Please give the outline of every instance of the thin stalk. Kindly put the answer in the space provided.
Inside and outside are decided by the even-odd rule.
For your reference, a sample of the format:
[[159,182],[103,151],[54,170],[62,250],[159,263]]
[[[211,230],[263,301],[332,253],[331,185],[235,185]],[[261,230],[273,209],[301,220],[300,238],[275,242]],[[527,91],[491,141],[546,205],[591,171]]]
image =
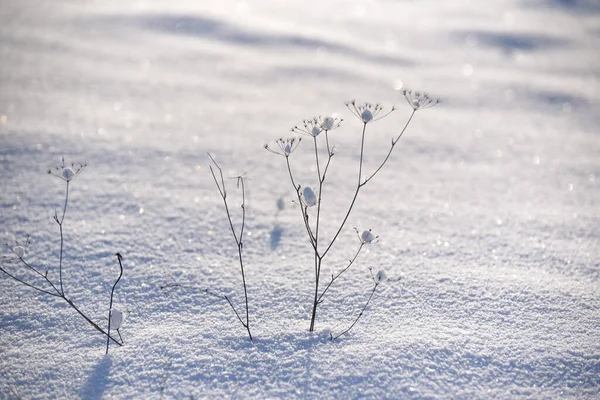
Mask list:
[[[110,299],[109,309],[108,326],[108,333],[106,349],[106,354],[108,354],[110,341],[111,321],[112,313],[113,297],[115,288],[117,285],[123,274],[122,257],[120,253],[116,253],[120,268],[120,272],[119,276],[115,282],[112,287]],[[119,335],[121,334],[118,331]]]
[[0,272],[2,272],[11,278],[27,286],[43,293],[46,294],[56,297],[63,297],[59,294],[56,294],[46,290],[38,287],[23,280],[13,275],[1,267],[0,268]]
[[63,209],[62,218],[61,216],[60,222],[55,214],[55,219],[59,226],[60,234],[60,242],[59,265],[59,279],[61,294],[64,295],[63,281],[62,276],[62,271],[63,249],[64,243],[63,228],[63,224],[67,208],[68,201],[69,187],[69,181],[66,181],[66,188],[65,201]]
[[314,149],[319,185],[317,201],[317,209],[315,227],[315,246],[314,251],[315,273],[315,288],[312,312],[311,315],[311,322],[309,330],[310,332],[314,331],[314,328],[316,316],[316,311],[318,304],[318,296],[320,276],[321,266],[321,258],[318,249],[318,244],[320,220],[321,202],[322,198],[323,180],[321,174],[316,135],[314,138]]
[[245,226],[245,219],[246,215],[245,208],[245,191],[244,178],[241,176],[237,176],[238,184],[241,184],[242,192],[242,219],[239,238],[236,232],[233,223],[227,200],[227,195],[225,183],[222,170],[209,152],[208,155],[216,168],[219,170],[220,182],[217,178],[212,166],[209,167],[212,175],[223,201],[230,228],[238,250],[238,257],[243,283],[244,295],[245,299],[246,319],[245,323],[240,317],[239,314],[227,296],[222,296],[230,305],[238,318],[247,331],[251,342],[253,339],[250,328],[249,313],[249,305],[246,281],[244,268],[242,251],[243,247],[243,234]]
[[363,186],[369,181],[381,170],[388,160],[396,144],[399,140],[409,125],[416,111],[414,108],[409,118],[405,124],[405,125],[398,136],[396,138],[392,139],[392,143],[389,151],[385,158],[378,168],[360,185]]
[[337,279],[352,266],[356,259],[360,253],[364,245],[364,242],[361,242],[361,244],[358,249],[354,256],[350,261],[349,259],[349,264],[337,274],[336,275],[332,275],[332,277],[329,283],[321,294],[318,299],[318,303],[320,303],[324,301],[322,299],[335,280]]
[[364,122],[361,136],[361,140],[360,159],[359,164],[358,183],[350,205],[346,214],[336,233],[331,240],[329,244],[321,256],[324,257],[329,251],[335,242],[337,238],[341,232],[352,210],[358,196],[360,190],[362,186],[361,184],[362,174],[362,168],[364,152],[364,145],[365,133],[367,124]]
[[377,283],[376,282],[365,305],[357,317],[350,326],[350,327],[345,330],[339,334],[335,336],[334,336],[330,332],[330,336],[331,340],[335,340],[349,331],[354,327],[365,311],[369,304],[379,284]]
[[288,171],[289,176],[292,184],[297,195],[298,202],[302,216],[302,219],[305,225],[307,232],[311,245],[316,252],[317,250],[314,236],[308,223],[308,216],[304,209],[302,205],[302,200],[300,194],[300,186],[296,185],[291,168],[290,162],[289,161],[289,157],[286,157],[286,163]]
[[100,326],[93,321],[86,315],[77,307],[75,305],[71,300],[63,296],[60,296],[78,313],[91,325],[98,331],[106,336],[115,343],[120,346],[122,346],[122,343],[118,341],[101,328]]

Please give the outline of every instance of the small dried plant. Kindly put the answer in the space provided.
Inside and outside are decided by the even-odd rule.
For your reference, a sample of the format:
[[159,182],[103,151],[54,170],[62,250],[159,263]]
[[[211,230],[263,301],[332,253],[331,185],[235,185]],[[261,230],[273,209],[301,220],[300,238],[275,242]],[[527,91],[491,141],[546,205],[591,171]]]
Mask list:
[[[236,232],[229,207],[227,196],[227,191],[222,170],[210,153],[208,155],[213,165],[209,167],[216,186],[223,201],[225,210],[231,231],[237,248],[238,258],[242,280],[245,304],[245,319],[241,317],[228,295],[218,294],[208,289],[204,290],[209,294],[215,297],[225,300],[229,305],[242,325],[246,330],[251,341],[253,340],[250,325],[248,296],[244,266],[243,255],[243,240],[246,218],[246,197],[245,178],[240,175],[233,178],[237,183],[237,188],[241,190],[242,195],[241,214],[241,222],[239,232]],[[218,177],[215,172],[215,168],[218,172]]]
[[[87,164],[75,164],[65,165],[63,158],[61,165],[46,171],[51,175],[63,180],[66,185],[64,203],[60,211],[55,211],[53,218],[59,228],[59,237],[60,241],[57,271],[48,269],[44,271],[40,268],[33,265],[28,261],[26,253],[30,244],[29,235],[23,244],[16,241],[14,245],[5,244],[11,255],[4,257],[0,270],[2,274],[23,285],[45,295],[62,299],[94,328],[107,337],[106,354],[107,352],[111,341],[119,346],[124,345],[119,330],[123,319],[120,311],[112,307],[114,290],[123,273],[122,258],[120,254],[116,254],[121,270],[119,277],[112,286],[109,310],[108,328],[105,330],[85,313],[67,296],[63,279],[65,242],[64,237],[64,229],[65,217],[68,206],[70,185],[73,180],[83,172]],[[113,327],[119,334],[119,340],[110,334],[111,322]],[[17,264],[16,268],[8,266],[12,264]],[[55,279],[58,274],[58,281]]]
[[[347,108],[358,118],[362,125],[359,154],[358,170],[354,192],[348,208],[341,222],[339,222],[332,237],[325,239],[321,236],[323,217],[321,210],[322,196],[331,162],[335,154],[334,149],[330,141],[330,133],[341,125],[342,119],[332,116],[311,118],[303,121],[302,125],[293,127],[292,131],[309,138],[314,153],[317,178],[316,188],[300,184],[296,178],[291,162],[291,155],[299,147],[302,137],[276,140],[276,147],[265,145],[265,149],[285,159],[288,175],[296,196],[295,202],[298,206],[304,228],[314,256],[314,294],[311,306],[311,314],[309,331],[314,332],[318,308],[333,283],[349,270],[354,263],[364,246],[375,241],[377,237],[368,230],[357,234],[360,242],[358,249],[347,265],[337,273],[332,275],[327,285],[322,289],[322,273],[325,260],[336,240],[346,225],[361,190],[378,174],[388,161],[396,145],[410,124],[416,112],[435,105],[440,101],[420,92],[404,91],[403,95],[412,109],[410,116],[398,134],[391,139],[391,145],[386,155],[372,172],[367,173],[364,169],[365,138],[367,127],[374,122],[386,117],[394,111],[394,107],[386,112],[382,105],[369,103],[359,104],[354,101],[346,103]],[[379,285],[387,279],[385,271],[381,271],[374,275],[370,269],[374,285],[368,300],[360,313],[348,329],[335,336],[331,333],[331,340],[344,334],[354,327],[366,309]],[[326,155],[325,159],[321,154],[323,147]]]

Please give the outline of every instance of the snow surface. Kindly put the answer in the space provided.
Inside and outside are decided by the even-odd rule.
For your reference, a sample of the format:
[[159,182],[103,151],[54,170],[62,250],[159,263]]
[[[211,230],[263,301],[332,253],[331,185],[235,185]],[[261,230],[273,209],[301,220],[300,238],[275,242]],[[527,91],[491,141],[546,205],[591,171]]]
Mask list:
[[[67,295],[98,321],[105,321],[111,285],[119,272],[115,252],[122,253],[125,273],[115,295],[115,306],[129,314],[120,330],[126,344],[104,356],[104,338],[60,300],[43,296],[3,276],[0,280],[0,398],[441,398],[600,398],[599,185],[600,174],[599,95],[600,6],[596,0],[392,1],[113,1],[23,1],[0,1],[0,221],[3,239],[11,245],[32,234],[25,259],[56,274],[59,243],[53,212],[62,205],[65,183],[44,172],[65,162],[87,162],[87,168],[72,183],[66,220],[65,281]],[[346,121],[330,135],[337,149],[323,195],[323,234],[330,238],[348,206],[356,177],[361,124],[342,103],[351,99],[397,105],[400,110],[368,126],[365,170],[374,170],[411,111],[399,89],[427,90],[445,101],[436,107],[418,112],[385,169],[363,189],[347,226],[323,267],[325,277],[343,268],[359,244],[354,229],[371,230],[380,237],[332,287],[318,313],[316,333],[308,333],[314,265],[282,158],[264,151],[262,144],[290,135],[289,129],[306,118],[337,113]],[[231,177],[244,172],[249,187],[247,234],[244,239],[253,343],[226,304],[201,292],[206,288],[231,295],[237,305],[243,302],[235,248],[209,168],[208,150]],[[334,343],[327,332],[340,332],[352,322],[373,288],[368,267],[402,280],[385,284],[354,329]],[[310,137],[291,156],[302,185],[317,186],[311,160]],[[163,292],[159,286],[177,282],[188,288]],[[236,181],[228,181],[233,202]]]

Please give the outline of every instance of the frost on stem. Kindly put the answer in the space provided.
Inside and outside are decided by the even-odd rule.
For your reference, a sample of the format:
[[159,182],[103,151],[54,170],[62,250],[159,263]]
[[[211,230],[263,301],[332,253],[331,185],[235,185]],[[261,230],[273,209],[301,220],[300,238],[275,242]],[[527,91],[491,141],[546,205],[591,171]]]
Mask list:
[[382,114],[383,109],[382,105],[378,103],[374,105],[368,102],[360,105],[357,105],[355,101],[353,100],[345,104],[352,113],[360,120],[365,124],[379,120],[387,116],[396,110],[393,106],[390,111]]

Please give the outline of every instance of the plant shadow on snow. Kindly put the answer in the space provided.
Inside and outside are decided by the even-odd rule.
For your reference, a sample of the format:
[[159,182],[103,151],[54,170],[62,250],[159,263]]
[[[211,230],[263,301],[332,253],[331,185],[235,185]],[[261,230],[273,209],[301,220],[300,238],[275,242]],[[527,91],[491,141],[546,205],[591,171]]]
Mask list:
[[397,65],[413,65],[410,60],[395,56],[395,57],[379,54],[369,53],[346,45],[300,35],[262,32],[240,27],[228,22],[205,16],[175,15],[171,14],[143,15],[133,16],[111,16],[102,18],[111,25],[115,24],[121,26],[138,26],[145,29],[176,35],[182,35],[232,44],[242,46],[252,46],[266,48],[292,48],[309,50],[313,51],[319,48],[323,48],[329,51],[352,57],[382,64]]
[[478,44],[483,46],[502,50],[505,54],[510,54],[515,51],[530,52],[538,51],[546,49],[551,49],[568,45],[567,39],[538,34],[513,33],[485,31],[481,30],[479,31],[456,31],[451,34],[458,40],[463,43],[472,40]]
[[81,398],[91,399],[89,400],[98,399],[102,399],[103,395],[108,383],[113,361],[110,356],[105,356],[98,362],[92,371],[90,371],[87,381],[83,387],[81,393]]
[[600,3],[596,0],[527,0],[523,2],[524,7],[534,8],[538,8],[542,7],[547,8],[556,8],[562,11],[580,13],[600,13]]
[[270,233],[270,246],[271,250],[275,250],[279,247],[284,231],[283,227],[282,227],[278,224],[276,224],[273,228]]

